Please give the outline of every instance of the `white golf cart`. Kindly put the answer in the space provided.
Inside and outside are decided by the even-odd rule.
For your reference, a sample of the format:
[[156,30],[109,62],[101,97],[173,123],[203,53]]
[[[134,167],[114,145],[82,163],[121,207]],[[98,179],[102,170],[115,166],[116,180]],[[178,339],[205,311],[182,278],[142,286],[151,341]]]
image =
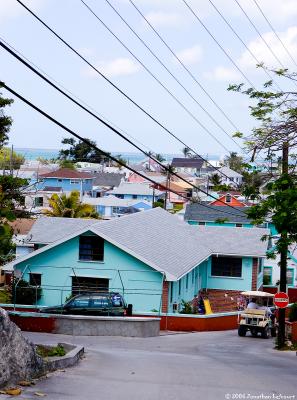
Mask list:
[[250,331],[253,337],[257,337],[260,332],[262,338],[269,338],[270,336],[275,337],[276,335],[276,329],[275,320],[273,312],[273,294],[265,292],[259,291],[248,291],[240,293],[246,300],[249,305],[239,314],[238,336],[245,336],[248,330]]

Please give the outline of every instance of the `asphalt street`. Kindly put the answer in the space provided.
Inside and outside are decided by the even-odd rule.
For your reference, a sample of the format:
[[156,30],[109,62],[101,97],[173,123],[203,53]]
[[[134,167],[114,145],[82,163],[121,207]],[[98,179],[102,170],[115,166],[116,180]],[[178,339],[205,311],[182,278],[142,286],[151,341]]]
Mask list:
[[19,398],[26,399],[36,399],[35,391],[46,394],[47,398],[55,400],[94,400],[151,400],[236,399],[297,399],[297,357],[295,352],[278,352],[273,349],[273,340],[249,337],[239,338],[236,331],[206,332],[165,335],[159,337],[149,338],[95,337],[77,337],[61,335],[26,333],[27,337],[35,343],[50,343],[65,342],[79,344],[85,346],[86,356],[76,367],[50,374],[47,379],[41,380],[33,387],[26,388]]

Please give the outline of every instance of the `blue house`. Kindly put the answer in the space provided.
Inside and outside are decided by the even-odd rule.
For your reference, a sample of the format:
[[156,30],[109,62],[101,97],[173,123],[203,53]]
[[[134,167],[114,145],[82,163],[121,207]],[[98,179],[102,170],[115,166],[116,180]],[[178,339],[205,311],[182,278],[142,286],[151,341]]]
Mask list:
[[147,210],[152,208],[152,204],[147,201],[143,200],[131,200],[133,199],[127,200],[110,195],[105,197],[93,198],[87,197],[83,198],[83,202],[92,205],[102,218],[106,219],[110,219],[115,217],[119,217],[125,215],[135,213],[135,212]]
[[62,168],[55,171],[50,172],[39,176],[39,183],[37,186],[37,190],[47,191],[51,190],[56,189],[55,191],[61,191],[65,192],[78,191],[83,194],[87,193],[91,193],[94,179],[92,175],[88,173],[84,172],[80,172],[76,170],[67,168]]
[[121,199],[130,200],[136,200],[146,201],[151,203],[165,196],[164,192],[158,190],[151,187],[151,185],[146,183],[130,183],[124,182],[117,187],[110,191],[105,194],[108,195],[112,195]]
[[42,288],[42,296],[38,303],[40,305],[62,304],[69,295],[88,290],[106,290],[122,292],[128,303],[133,303],[134,311],[140,313],[161,310],[165,312],[172,312],[179,309],[182,300],[191,301],[202,290],[228,293],[261,288],[263,280],[262,261],[266,251],[266,244],[261,239],[264,230],[255,228],[246,230],[234,228],[191,226],[160,208],[157,208],[106,221],[42,217],[36,221],[28,236],[28,242],[33,243],[36,249],[33,253],[17,259],[5,266],[5,270],[14,270],[15,275]]

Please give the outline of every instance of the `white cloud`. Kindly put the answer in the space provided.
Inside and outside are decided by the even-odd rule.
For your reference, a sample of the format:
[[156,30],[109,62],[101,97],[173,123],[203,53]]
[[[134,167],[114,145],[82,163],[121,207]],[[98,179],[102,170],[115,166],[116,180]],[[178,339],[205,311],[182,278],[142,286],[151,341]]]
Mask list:
[[[139,71],[140,68],[135,62],[128,58],[117,58],[110,61],[101,61],[96,63],[96,64],[101,72],[108,77],[123,76],[131,75]],[[86,70],[86,74],[90,77],[98,77],[97,73],[93,69],[89,68]]]
[[[249,50],[255,55],[258,60],[268,66],[273,67],[279,68],[280,66],[276,59],[260,37],[248,43]],[[293,67],[293,63],[291,59],[285,50],[282,45],[273,32],[268,32],[264,34],[263,33],[263,37],[268,44],[272,49],[275,54],[282,62],[287,68]],[[285,46],[291,54],[293,58],[297,59],[297,26],[293,26],[288,28],[285,32],[278,32],[278,34]],[[256,62],[254,58],[250,55],[247,50],[243,52],[238,61],[241,67],[250,69],[255,67]]]
[[195,64],[196,63],[201,60],[202,54],[202,50],[200,46],[198,45],[197,45],[190,48],[184,49],[178,52],[177,51],[177,55],[182,62],[187,65]]
[[[27,12],[22,6],[15,1],[7,0],[0,0],[1,4],[0,9],[0,21],[8,21],[6,20],[17,18],[21,16]],[[46,0],[26,0],[28,1],[24,2],[28,7],[34,11],[38,11],[39,9],[43,7]]]
[[147,14],[146,17],[150,23],[154,26],[160,26],[175,27],[181,24],[182,23],[182,19],[180,15],[176,13],[172,12],[158,11],[152,11]]
[[209,79],[214,79],[220,81],[226,81],[230,82],[233,80],[237,80],[240,76],[237,70],[236,70],[232,68],[221,66],[217,66],[212,71],[205,73],[205,77]]

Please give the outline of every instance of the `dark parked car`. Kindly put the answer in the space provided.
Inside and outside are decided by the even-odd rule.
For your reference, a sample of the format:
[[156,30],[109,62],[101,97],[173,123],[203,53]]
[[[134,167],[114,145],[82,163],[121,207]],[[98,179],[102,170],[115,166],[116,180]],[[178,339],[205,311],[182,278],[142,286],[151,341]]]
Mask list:
[[117,316],[132,315],[132,309],[131,305],[127,306],[126,302],[121,294],[112,292],[107,293],[87,293],[78,295],[73,298],[62,305],[51,307],[46,307],[41,309],[40,312],[46,313],[59,314],[84,315],[105,316]]

